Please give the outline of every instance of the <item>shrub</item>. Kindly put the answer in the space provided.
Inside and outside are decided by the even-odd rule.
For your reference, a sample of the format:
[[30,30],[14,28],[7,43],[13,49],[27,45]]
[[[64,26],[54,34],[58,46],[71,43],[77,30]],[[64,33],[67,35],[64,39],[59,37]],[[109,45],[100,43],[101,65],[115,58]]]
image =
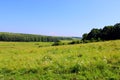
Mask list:
[[83,42],[80,40],[75,40],[69,43],[70,44],[79,44]]
[[55,42],[51,45],[53,46],[64,45],[64,43],[60,42]]

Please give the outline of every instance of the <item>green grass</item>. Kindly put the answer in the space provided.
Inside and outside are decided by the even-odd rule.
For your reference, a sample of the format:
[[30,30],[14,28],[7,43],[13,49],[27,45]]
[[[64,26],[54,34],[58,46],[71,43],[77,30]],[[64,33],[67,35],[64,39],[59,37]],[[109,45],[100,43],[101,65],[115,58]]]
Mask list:
[[120,80],[120,40],[116,40],[114,41],[99,42],[93,43],[82,44],[72,45],[54,46],[50,46],[53,44],[51,43],[31,42],[0,42],[0,80],[87,80]]

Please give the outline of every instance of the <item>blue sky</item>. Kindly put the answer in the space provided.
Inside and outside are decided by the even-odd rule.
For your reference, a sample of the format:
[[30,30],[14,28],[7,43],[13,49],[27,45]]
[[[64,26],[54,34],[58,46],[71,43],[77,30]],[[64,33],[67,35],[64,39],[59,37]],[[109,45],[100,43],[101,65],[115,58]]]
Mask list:
[[23,33],[40,34],[44,35],[61,36],[82,36],[83,33],[87,33],[88,32],[93,28],[102,28],[106,25],[113,25],[120,22],[120,0],[0,0],[0,32],[12,32]]

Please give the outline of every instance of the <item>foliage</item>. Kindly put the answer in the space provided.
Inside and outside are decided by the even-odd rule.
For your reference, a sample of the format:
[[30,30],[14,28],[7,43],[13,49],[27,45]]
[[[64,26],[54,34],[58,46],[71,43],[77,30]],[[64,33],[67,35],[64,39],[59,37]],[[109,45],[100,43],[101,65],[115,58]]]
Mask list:
[[74,40],[68,44],[79,44],[83,42],[80,40]]
[[0,32],[0,41],[7,41],[20,42],[56,42],[60,40],[69,40],[73,38],[67,37],[60,37],[46,36],[40,35],[26,34],[22,34],[18,33],[20,34],[16,33],[10,33],[4,32]]
[[83,41],[81,40],[64,40],[66,41],[61,41],[55,42],[51,45],[54,46],[66,45],[70,45],[83,43]]
[[89,40],[93,42],[96,41],[107,40],[111,40],[120,39],[120,23],[118,23],[113,26],[106,26],[102,29],[93,29],[87,34],[88,33],[83,34],[83,39],[82,40],[84,41]]
[[[24,42],[0,42],[0,80],[119,80],[120,78],[120,40],[116,40],[114,41],[110,41],[93,43],[83,44],[72,45],[56,46],[50,46],[54,43],[50,42],[28,42],[30,43]],[[43,47],[38,47],[38,46],[42,46]]]
[[55,42],[51,45],[54,46],[64,45],[65,44],[59,41],[57,42]]

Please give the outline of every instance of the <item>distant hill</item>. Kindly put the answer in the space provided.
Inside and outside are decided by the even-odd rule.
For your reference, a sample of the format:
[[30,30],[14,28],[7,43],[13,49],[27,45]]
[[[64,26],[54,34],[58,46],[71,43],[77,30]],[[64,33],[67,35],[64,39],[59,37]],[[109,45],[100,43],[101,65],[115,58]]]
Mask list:
[[50,36],[40,35],[30,34],[16,33],[2,32],[0,32],[0,41],[7,41],[20,42],[56,42],[60,40],[70,40],[73,38],[71,37],[64,37]]

